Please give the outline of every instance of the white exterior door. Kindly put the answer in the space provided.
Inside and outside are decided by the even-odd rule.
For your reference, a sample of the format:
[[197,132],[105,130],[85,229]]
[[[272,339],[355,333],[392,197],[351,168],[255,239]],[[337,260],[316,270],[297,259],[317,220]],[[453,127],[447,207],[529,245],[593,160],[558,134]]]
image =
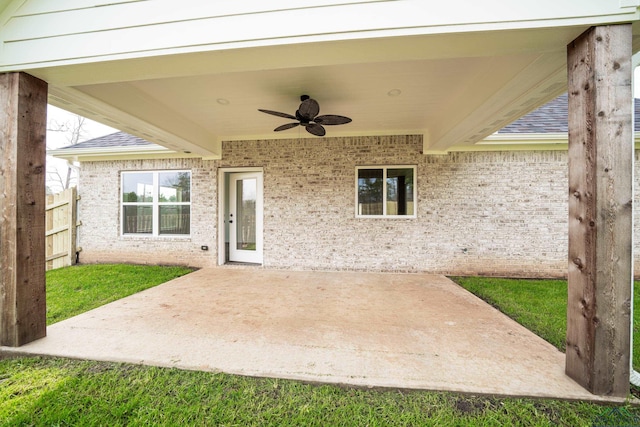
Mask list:
[[263,179],[262,172],[230,173],[229,190],[229,261],[235,262],[262,263],[263,259]]

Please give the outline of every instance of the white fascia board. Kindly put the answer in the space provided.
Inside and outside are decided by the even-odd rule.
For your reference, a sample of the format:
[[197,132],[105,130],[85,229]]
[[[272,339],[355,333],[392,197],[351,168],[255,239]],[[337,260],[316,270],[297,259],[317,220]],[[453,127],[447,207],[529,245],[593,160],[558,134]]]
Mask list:
[[[550,144],[568,144],[568,134],[563,132],[557,133],[503,133],[505,134],[496,133],[475,144],[480,146],[484,145],[538,145],[542,146]],[[636,131],[634,134],[634,141],[636,144],[640,143],[640,132]]]
[[496,133],[489,136],[474,145],[514,145],[533,144],[537,145],[556,144],[568,144],[568,134],[563,132],[558,133],[512,133],[504,134]]
[[78,161],[123,160],[148,159],[155,158],[197,158],[202,156],[186,153],[181,153],[156,145],[150,146],[107,147],[103,148],[87,148],[81,149],[67,148],[47,150],[47,155],[73,162]]
[[[536,133],[520,133],[518,134],[494,134],[472,145],[462,145],[450,147],[448,150],[425,150],[423,154],[430,155],[443,155],[453,152],[501,151],[555,151],[568,149],[568,133],[548,133],[544,134]],[[635,149],[640,149],[640,132],[634,132],[634,145]]]

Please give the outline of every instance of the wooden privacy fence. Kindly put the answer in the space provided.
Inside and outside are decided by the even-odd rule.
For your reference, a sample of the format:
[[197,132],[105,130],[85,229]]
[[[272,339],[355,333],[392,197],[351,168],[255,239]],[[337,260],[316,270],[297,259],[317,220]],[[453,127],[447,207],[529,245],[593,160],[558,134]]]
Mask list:
[[81,225],[77,221],[77,189],[74,187],[57,194],[47,196],[46,213],[46,269],[49,270],[71,265],[75,264],[77,250],[76,246],[77,226]]

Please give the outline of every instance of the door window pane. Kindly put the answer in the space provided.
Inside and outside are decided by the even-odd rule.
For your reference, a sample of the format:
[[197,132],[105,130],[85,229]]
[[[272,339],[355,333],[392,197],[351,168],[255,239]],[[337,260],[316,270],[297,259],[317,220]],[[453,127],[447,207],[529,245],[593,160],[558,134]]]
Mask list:
[[358,215],[383,215],[383,169],[358,169]]
[[256,207],[257,185],[257,180],[253,178],[250,179],[238,180],[236,190],[237,194],[236,209],[236,241],[238,250],[256,250]]

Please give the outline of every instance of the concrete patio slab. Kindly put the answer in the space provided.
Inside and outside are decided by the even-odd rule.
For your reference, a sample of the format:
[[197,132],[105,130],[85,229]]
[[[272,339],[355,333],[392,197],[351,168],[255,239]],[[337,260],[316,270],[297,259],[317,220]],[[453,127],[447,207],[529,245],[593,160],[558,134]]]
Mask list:
[[4,354],[29,354],[136,363],[239,374],[375,387],[391,387],[586,400],[607,400],[592,395],[564,374],[564,355],[551,345],[444,277],[439,275],[300,271],[271,271],[259,268],[212,268],[203,269],[161,285],[50,326],[47,337],[16,349],[3,347]]

